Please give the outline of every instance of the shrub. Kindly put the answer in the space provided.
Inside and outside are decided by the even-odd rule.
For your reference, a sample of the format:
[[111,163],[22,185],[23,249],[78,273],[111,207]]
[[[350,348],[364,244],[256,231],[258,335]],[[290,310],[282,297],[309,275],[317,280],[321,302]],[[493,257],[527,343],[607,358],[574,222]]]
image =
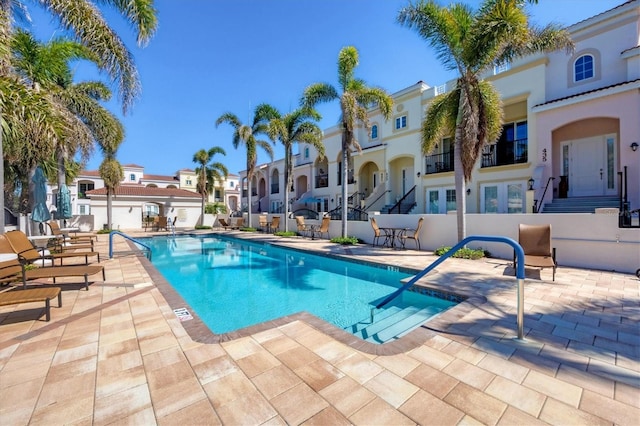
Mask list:
[[[490,253],[481,248],[472,249],[464,247],[460,249],[450,257],[469,259],[473,259],[474,260],[490,256]],[[451,250],[451,247],[441,247],[436,249],[434,253],[439,256],[443,255]]]
[[274,233],[275,236],[284,237],[293,237],[298,235],[297,232],[293,231],[278,231]]
[[207,225],[196,225],[195,228],[197,230],[208,229],[208,230],[212,229],[212,227]]
[[357,237],[352,236],[349,236],[345,237],[335,237],[331,239],[330,238],[330,242],[339,244],[344,245],[354,245],[358,244],[359,241]]
[[257,228],[253,227],[242,227],[244,228],[239,228],[239,231],[248,232],[256,232],[257,230]]
[[96,230],[96,234],[108,234],[113,230],[109,229],[101,229],[97,231]]

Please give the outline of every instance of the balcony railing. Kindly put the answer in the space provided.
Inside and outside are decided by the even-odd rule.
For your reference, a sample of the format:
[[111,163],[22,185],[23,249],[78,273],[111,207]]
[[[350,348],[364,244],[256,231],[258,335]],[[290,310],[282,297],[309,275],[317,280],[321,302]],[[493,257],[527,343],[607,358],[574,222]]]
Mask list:
[[328,174],[320,174],[315,177],[315,188],[323,188],[328,187]]
[[482,153],[481,168],[523,163],[528,162],[528,138],[511,141],[501,141],[495,144],[489,145],[484,147]]
[[425,158],[425,168],[426,174],[432,174],[436,173],[449,172],[454,170],[454,152],[452,148],[449,152],[427,156]]

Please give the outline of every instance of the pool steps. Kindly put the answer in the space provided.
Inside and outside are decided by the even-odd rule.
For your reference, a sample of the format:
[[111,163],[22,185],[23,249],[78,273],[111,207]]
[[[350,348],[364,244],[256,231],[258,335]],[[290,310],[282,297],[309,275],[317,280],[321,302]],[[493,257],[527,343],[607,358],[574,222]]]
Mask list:
[[418,327],[440,312],[440,310],[432,308],[421,309],[412,306],[404,308],[393,306],[375,314],[375,320],[372,324],[369,320],[364,320],[346,328],[346,330],[366,341],[377,343],[383,343],[388,341],[397,339]]

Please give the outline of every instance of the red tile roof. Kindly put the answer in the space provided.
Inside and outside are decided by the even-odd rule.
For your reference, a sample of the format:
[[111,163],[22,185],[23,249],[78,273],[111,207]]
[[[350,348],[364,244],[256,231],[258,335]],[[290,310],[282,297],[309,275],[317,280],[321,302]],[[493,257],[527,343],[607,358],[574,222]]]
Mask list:
[[610,85],[608,86],[598,88],[567,96],[551,100],[540,104],[534,105],[534,108],[537,107],[561,101],[568,99],[577,97],[596,92],[601,91],[615,87],[624,85],[626,84],[640,82],[640,78],[635,80],[627,81]]
[[177,177],[165,175],[158,175],[146,174],[140,179],[144,181],[147,180],[151,180],[170,181],[178,181]]
[[[118,186],[115,192],[115,196],[130,196],[163,197],[186,198],[202,198],[199,193],[182,189],[172,188],[159,188],[147,187],[142,185],[132,184],[125,184]],[[93,195],[102,196],[107,194],[107,188],[100,188],[85,192],[88,197]]]

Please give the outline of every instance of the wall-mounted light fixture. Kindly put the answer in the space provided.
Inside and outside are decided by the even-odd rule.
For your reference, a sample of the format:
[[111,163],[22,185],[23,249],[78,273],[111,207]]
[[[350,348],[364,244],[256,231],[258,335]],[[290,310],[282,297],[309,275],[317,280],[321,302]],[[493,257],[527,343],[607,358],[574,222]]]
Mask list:
[[632,143],[631,143],[630,147],[634,152],[638,150],[639,145],[638,142],[634,142]]
[[133,211],[133,207],[131,206],[129,209],[129,213],[131,213]]
[[421,173],[419,170],[417,173],[417,174],[418,179],[421,175]]
[[468,195],[470,195],[471,191],[471,188],[467,188],[466,193]]
[[528,181],[528,190],[533,190],[533,186],[535,181],[533,180],[535,179],[531,178]]

